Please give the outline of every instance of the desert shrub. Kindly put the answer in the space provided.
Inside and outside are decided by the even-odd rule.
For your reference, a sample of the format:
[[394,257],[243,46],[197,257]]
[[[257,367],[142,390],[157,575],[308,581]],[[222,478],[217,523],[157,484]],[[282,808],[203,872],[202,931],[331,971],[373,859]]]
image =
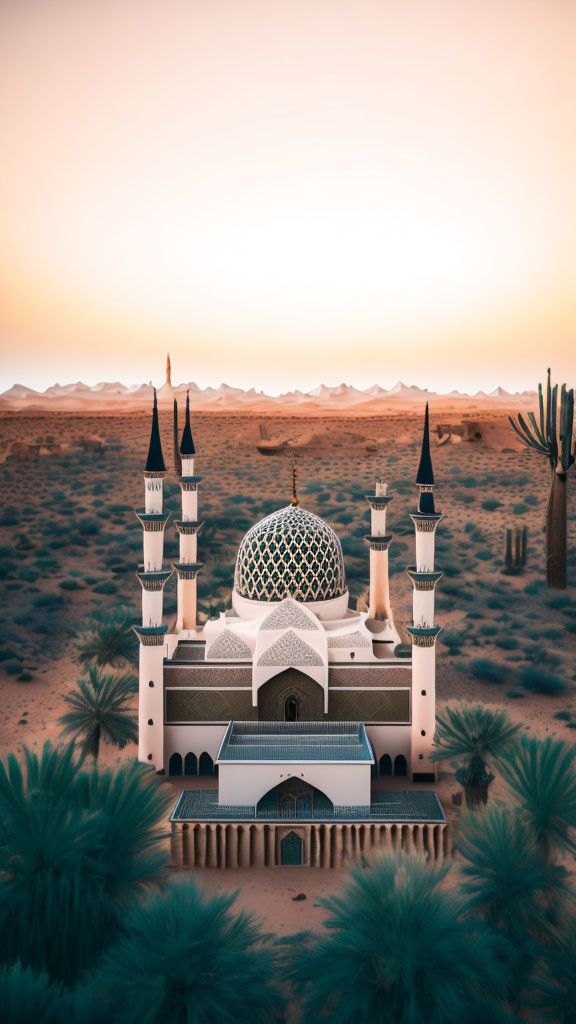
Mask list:
[[34,598],[32,603],[36,608],[59,607],[64,604],[64,600],[63,595],[51,593],[40,593]]
[[486,623],[482,624],[479,630],[480,635],[488,637],[491,637],[496,635],[498,631],[498,627],[492,623]]
[[560,609],[571,608],[573,605],[573,601],[569,594],[565,593],[551,595],[546,601],[547,606],[553,609]]
[[27,670],[24,670],[18,675],[17,680],[20,682],[29,682],[33,680],[33,674]]
[[506,691],[506,696],[512,699],[519,699],[524,697],[525,693],[520,689],[516,688],[512,688]]
[[62,580],[59,584],[59,587],[64,590],[71,591],[82,589],[83,587],[82,583],[78,579],[70,578]]
[[521,515],[526,513],[530,507],[523,502],[518,502],[520,503],[513,504],[512,509],[513,513],[517,515]]
[[461,483],[465,488],[474,488],[478,486],[478,479],[472,476],[462,478]]
[[481,507],[487,511],[494,511],[502,506],[502,503],[498,500],[494,498],[487,498],[481,503]]
[[22,667],[22,663],[20,659],[16,657],[12,657],[14,658],[9,658],[4,661],[2,667],[5,672],[10,675],[16,675],[21,671]]
[[524,501],[526,505],[533,506],[537,506],[540,502],[540,498],[533,494],[529,494],[524,496]]
[[503,682],[507,674],[505,667],[498,663],[484,658],[476,658],[471,661],[469,665],[469,671],[475,678],[490,683],[499,684]]
[[110,580],[101,580],[92,587],[94,593],[110,595],[112,594],[116,594],[118,589],[116,584]]
[[505,635],[499,636],[494,639],[494,644],[500,648],[509,651],[518,649],[519,643],[518,638],[506,634]]
[[571,712],[567,710],[562,710],[556,713],[555,713],[553,717],[561,721],[569,721],[571,717]]
[[564,691],[566,687],[565,681],[559,676],[547,670],[534,666],[530,666],[521,673],[520,680],[524,688],[531,692],[545,694],[555,694]]

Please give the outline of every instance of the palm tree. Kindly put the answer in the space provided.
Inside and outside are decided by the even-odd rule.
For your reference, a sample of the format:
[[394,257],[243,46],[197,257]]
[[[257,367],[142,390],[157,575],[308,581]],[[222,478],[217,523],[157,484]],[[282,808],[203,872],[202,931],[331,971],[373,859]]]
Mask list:
[[47,973],[23,968],[19,963],[0,969],[0,1005],[2,1009],[2,1019],[5,1024],[62,1024],[64,1007],[63,989],[59,984],[51,983]]
[[462,703],[454,707],[446,707],[436,715],[436,729],[431,757],[433,761],[460,759],[464,761],[456,773],[458,781],[464,786],[467,805],[470,809],[487,802],[489,785],[494,777],[489,771],[487,760],[505,748],[521,727],[511,722],[505,711],[492,709],[485,706]]
[[304,1021],[316,1021],[326,1017],[334,1024],[445,1024],[461,1024],[479,1019],[500,1021],[499,1001],[504,998],[509,972],[501,954],[508,954],[507,943],[476,918],[466,916],[464,903],[455,892],[441,887],[448,869],[429,866],[418,857],[376,857],[368,869],[353,869],[342,895],[320,901],[331,912],[325,926],[331,930],[303,948],[294,974],[304,988]]
[[576,921],[572,921],[571,927],[560,943],[549,950],[543,958],[542,968],[536,979],[533,1004],[539,1011],[538,1021],[549,1021],[553,1024],[574,1024],[576,1017]]
[[101,739],[122,749],[130,742],[137,742],[138,729],[131,705],[132,699],[138,688],[137,681],[131,674],[113,675],[104,673],[95,665],[90,665],[87,676],[77,681],[77,690],[65,696],[64,700],[72,709],[58,719],[59,724],[64,726],[62,735],[75,741],[82,740],[82,758],[91,755],[97,762]]
[[278,1016],[281,1002],[275,979],[277,956],[269,936],[264,935],[251,914],[231,911],[237,894],[220,893],[203,897],[191,878],[171,884],[162,894],[154,894],[134,908],[126,918],[123,938],[107,952],[99,979],[99,988],[105,991],[113,1011],[110,1020],[124,1024],[162,1024],[166,1021],[229,1022],[236,1024],[268,1024]]
[[136,764],[114,772],[84,771],[75,755],[73,744],[57,749],[47,743],[40,756],[25,748],[22,764],[11,754],[6,765],[0,761],[0,963],[9,964],[18,960],[25,966],[47,971],[51,977],[71,984],[94,964],[101,952],[117,936],[130,899],[137,899],[141,892],[164,873],[167,858],[162,846],[166,834],[157,826],[167,810],[167,798],[161,788],[151,784],[150,772]]
[[133,619],[132,615],[127,607],[121,606],[110,612],[93,616],[88,620],[84,634],[76,644],[77,659],[81,664],[94,662],[101,666],[111,665],[115,666],[124,661],[134,661],[138,648],[138,641],[132,629]]
[[576,773],[574,762],[576,750],[563,742],[549,737],[544,740],[523,736],[507,750],[503,750],[498,756],[498,763],[508,784],[519,798],[521,807],[534,832],[538,848],[545,859],[551,859],[554,849],[576,852],[576,845],[570,836],[569,830],[576,827]]
[[530,426],[519,413],[517,423],[509,416],[512,427],[528,449],[548,459],[552,475],[546,522],[546,547],[547,583],[550,588],[566,589],[567,511],[567,490],[568,472],[575,459],[574,446],[574,391],[562,385],[560,399],[560,409],[558,409],[558,384],[552,388],[549,368],[547,376],[546,403],[543,398],[542,385],[538,385],[539,403],[539,424],[533,412],[528,414]]
[[505,934],[519,951],[530,938],[556,934],[547,905],[548,900],[556,907],[571,897],[564,873],[555,866],[550,866],[542,859],[530,824],[517,809],[513,810],[492,807],[463,817],[458,837],[458,851],[466,862],[461,869],[465,879],[462,887],[468,906]]

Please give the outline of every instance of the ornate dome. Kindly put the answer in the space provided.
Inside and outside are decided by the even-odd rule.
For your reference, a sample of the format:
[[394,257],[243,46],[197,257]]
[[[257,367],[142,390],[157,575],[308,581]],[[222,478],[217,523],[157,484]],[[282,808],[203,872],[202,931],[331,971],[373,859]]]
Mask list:
[[342,596],[346,590],[344,559],[339,540],[332,528],[316,515],[297,506],[290,505],[266,517],[253,526],[242,540],[238,553],[235,572],[235,591],[245,599],[266,602],[281,601],[288,595],[301,602],[325,601]]

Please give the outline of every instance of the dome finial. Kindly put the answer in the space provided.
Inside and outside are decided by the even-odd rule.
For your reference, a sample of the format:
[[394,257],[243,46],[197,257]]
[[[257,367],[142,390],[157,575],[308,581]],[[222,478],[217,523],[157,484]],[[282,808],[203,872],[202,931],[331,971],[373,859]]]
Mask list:
[[296,456],[297,455],[293,454],[292,477],[292,506],[297,507],[299,503],[297,481],[297,475]]

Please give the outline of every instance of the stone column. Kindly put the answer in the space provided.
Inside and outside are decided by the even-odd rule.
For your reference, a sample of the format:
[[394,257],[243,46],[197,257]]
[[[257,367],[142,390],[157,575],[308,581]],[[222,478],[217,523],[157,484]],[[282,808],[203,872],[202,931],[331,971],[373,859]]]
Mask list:
[[197,867],[206,867],[206,847],[207,843],[206,828],[206,824],[199,824],[197,832]]
[[217,866],[217,837],[216,830],[217,826],[213,825],[207,827],[207,867],[213,868]]
[[183,826],[173,821],[171,828],[170,845],[170,863],[172,867],[182,867],[184,863],[183,850]]
[[226,830],[227,834],[228,862],[228,866],[232,869],[236,869],[238,866],[238,843],[239,837],[237,825],[229,825]]
[[416,850],[418,854],[423,855],[424,853],[423,828],[424,826],[420,825],[415,827],[415,844]]
[[268,825],[267,828],[266,845],[267,851],[266,860],[268,866],[275,866],[276,862],[276,827],[273,825]]
[[338,869],[342,867],[343,855],[343,846],[342,825],[336,825],[334,828],[334,846],[333,867]]
[[314,840],[314,849],[313,853],[314,861],[314,867],[319,868],[321,863],[321,846],[322,826],[317,825],[313,826]]
[[352,835],[352,825],[342,825],[343,833],[343,850],[344,854],[343,859],[344,863],[349,864],[352,859],[353,854]]
[[323,826],[322,868],[327,869],[331,867],[331,847],[333,826],[327,824]]
[[254,861],[255,866],[260,867],[265,866],[265,844],[264,825],[256,825],[255,838]]
[[226,867],[227,848],[227,834],[225,825],[220,825],[218,828],[218,851],[219,867],[224,868]]
[[243,868],[250,866],[250,826],[243,826],[239,834],[239,866]]

